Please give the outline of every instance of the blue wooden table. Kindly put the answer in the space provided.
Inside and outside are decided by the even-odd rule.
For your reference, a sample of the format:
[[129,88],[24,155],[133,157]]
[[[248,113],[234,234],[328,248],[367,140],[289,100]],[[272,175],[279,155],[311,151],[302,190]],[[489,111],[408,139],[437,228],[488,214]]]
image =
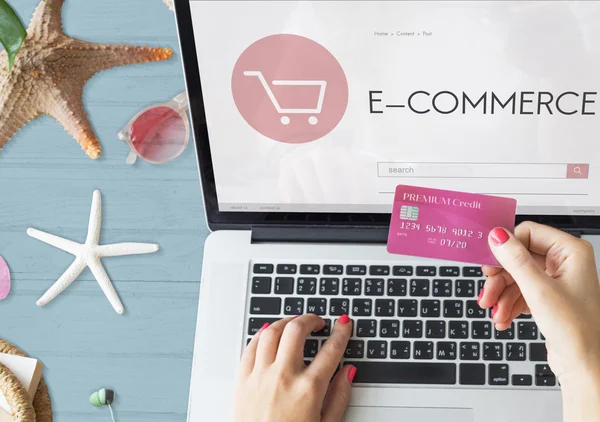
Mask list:
[[[63,24],[66,34],[93,42],[144,44],[174,48],[175,57],[167,62],[128,66],[99,73],[87,84],[84,93],[84,103],[103,146],[103,156],[97,161],[90,160],[71,137],[52,119],[43,117],[25,127],[0,151],[0,253],[12,268],[13,288],[9,297],[0,303],[0,337],[14,343],[44,363],[56,422],[109,421],[108,409],[94,409],[88,402],[89,394],[101,387],[114,388],[118,394],[115,406],[118,421],[186,421],[203,243],[207,233],[193,147],[191,143],[183,155],[171,163],[156,166],[140,161],[132,168],[124,163],[129,147],[116,139],[116,132],[142,107],[169,99],[184,90],[184,86],[174,16],[160,0],[70,0],[65,3]],[[30,226],[81,242],[85,239],[93,189],[101,189],[103,202],[102,243],[129,241],[160,243],[161,249],[157,254],[104,259],[104,265],[127,309],[122,317],[114,312],[88,269],[76,282],[46,307],[40,308],[34,303],[72,262],[73,256],[26,236],[26,229]],[[27,24],[38,0],[11,0],[12,4]]]

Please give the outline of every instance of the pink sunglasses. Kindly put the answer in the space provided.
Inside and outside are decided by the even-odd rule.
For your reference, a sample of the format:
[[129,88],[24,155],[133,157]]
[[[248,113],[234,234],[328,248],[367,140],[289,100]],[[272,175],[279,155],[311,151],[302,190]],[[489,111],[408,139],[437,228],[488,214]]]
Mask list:
[[161,164],[172,160],[179,156],[186,148],[190,135],[190,123],[187,115],[188,103],[185,91],[167,102],[153,105],[144,109],[135,115],[129,122],[117,135],[118,139],[129,143],[131,150],[126,160],[127,164],[132,165],[136,162],[138,156],[148,162],[155,164]]

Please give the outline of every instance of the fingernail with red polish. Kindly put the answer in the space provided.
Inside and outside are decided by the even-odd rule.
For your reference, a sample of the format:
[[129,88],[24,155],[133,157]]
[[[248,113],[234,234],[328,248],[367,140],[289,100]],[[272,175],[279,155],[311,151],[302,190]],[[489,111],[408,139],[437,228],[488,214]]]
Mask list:
[[351,321],[350,320],[347,314],[342,314],[344,315],[340,316],[339,320],[338,320],[340,324],[347,324]]
[[494,228],[490,233],[490,238],[492,241],[494,245],[499,246],[505,243],[510,237],[506,231],[502,228]]
[[492,309],[491,315],[492,319],[498,310],[498,305],[496,305],[498,304],[494,305]]
[[478,305],[480,301],[484,294],[484,290],[483,287],[479,294],[477,301],[477,303]]
[[350,383],[352,383],[357,371],[356,367],[352,366],[351,366],[349,371],[348,374],[348,379]]
[[270,323],[266,322],[268,323],[266,323],[262,326],[261,331],[265,330],[266,329],[270,326]]

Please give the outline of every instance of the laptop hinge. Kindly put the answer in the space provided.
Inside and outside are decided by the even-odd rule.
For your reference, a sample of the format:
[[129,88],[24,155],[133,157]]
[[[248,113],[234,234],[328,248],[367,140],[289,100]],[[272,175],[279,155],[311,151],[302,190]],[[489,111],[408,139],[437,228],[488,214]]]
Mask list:
[[269,225],[271,226],[253,226],[251,239],[252,243],[279,243],[283,242],[304,243],[348,243],[371,244],[385,244],[387,241],[388,231],[388,227],[343,226],[345,227],[318,226],[278,227]]

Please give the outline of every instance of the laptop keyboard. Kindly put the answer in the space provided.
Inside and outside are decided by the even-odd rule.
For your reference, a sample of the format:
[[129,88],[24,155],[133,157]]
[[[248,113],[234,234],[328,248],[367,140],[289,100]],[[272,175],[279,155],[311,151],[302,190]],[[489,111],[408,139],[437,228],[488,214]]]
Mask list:
[[324,329],[309,336],[304,347],[305,362],[309,364],[331,333],[331,328],[339,315],[348,314],[353,321],[353,335],[346,348],[344,362],[358,367],[354,383],[436,385],[464,387],[473,386],[550,389],[556,388],[557,380],[548,365],[544,338],[530,315],[521,315],[506,332],[494,330],[490,311],[480,309],[476,301],[485,281],[480,267],[357,264],[353,263],[273,263],[259,262],[251,264],[246,343],[267,322],[272,323],[283,318],[310,313],[318,314],[327,322]]

